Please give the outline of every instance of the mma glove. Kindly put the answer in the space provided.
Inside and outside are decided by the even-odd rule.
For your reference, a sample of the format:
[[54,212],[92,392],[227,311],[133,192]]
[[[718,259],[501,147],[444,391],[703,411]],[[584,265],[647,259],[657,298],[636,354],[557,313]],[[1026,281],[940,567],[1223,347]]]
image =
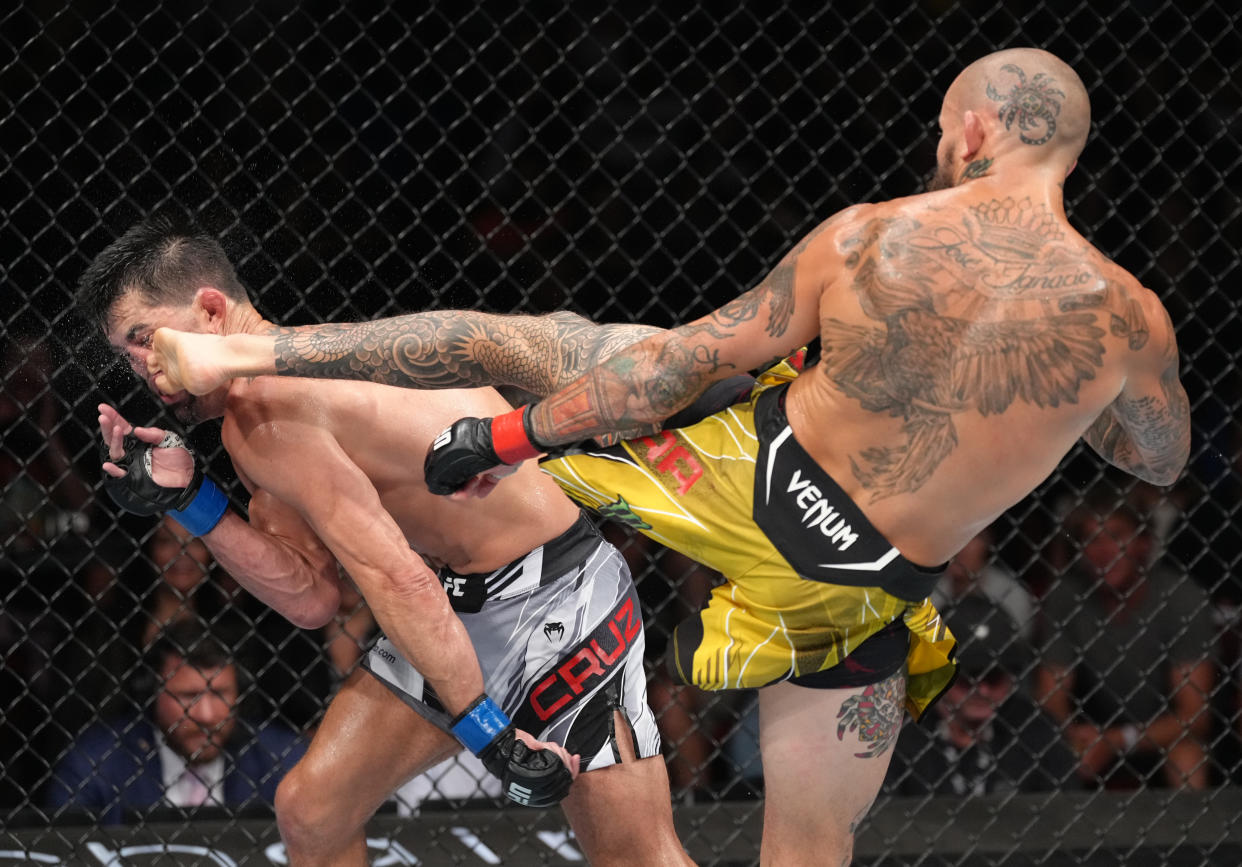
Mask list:
[[428,451],[424,464],[425,481],[432,494],[447,495],[458,491],[472,478],[500,464],[516,464],[539,455],[547,450],[537,444],[530,428],[530,409],[529,405],[494,418],[462,418],[439,434]]
[[452,721],[451,730],[461,743],[479,758],[486,769],[501,781],[505,796],[518,804],[533,807],[552,807],[565,798],[573,781],[572,773],[555,753],[545,749],[533,750],[516,738],[516,731],[511,721],[489,696],[483,694]]
[[126,472],[122,477],[105,476],[104,487],[113,500],[123,509],[136,515],[156,515],[166,512],[193,535],[202,536],[215,527],[228,507],[228,497],[204,474],[196,459],[192,479],[184,489],[159,485],[152,476],[152,458],[155,449],[172,448],[185,449],[194,460],[195,455],[181,437],[167,431],[162,441],[155,445],[141,441],[131,434],[124,437],[124,454],[120,459],[112,460],[105,445],[104,456]]

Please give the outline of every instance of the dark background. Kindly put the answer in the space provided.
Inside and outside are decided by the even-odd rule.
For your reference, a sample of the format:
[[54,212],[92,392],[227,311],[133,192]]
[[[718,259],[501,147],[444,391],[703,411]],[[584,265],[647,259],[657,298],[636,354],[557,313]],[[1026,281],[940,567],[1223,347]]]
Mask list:
[[[0,803],[21,808],[45,774],[44,757],[71,735],[71,724],[45,642],[65,652],[92,609],[80,575],[95,560],[120,574],[135,563],[151,525],[66,494],[71,475],[95,482],[94,406],[108,398],[132,418],[156,422],[159,408],[70,310],[71,288],[91,257],[137,219],[159,208],[179,207],[221,237],[265,316],[286,324],[376,316],[431,307],[540,311],[569,307],[599,320],[675,324],[699,316],[757,282],[800,236],[843,205],[915,193],[934,163],[936,120],[943,91],[966,63],[995,48],[1034,44],[1056,52],[1078,71],[1093,97],[1094,134],[1066,188],[1069,217],[1084,234],[1163,298],[1177,327],[1195,432],[1187,478],[1163,496],[1181,512],[1169,542],[1169,561],[1214,596],[1223,647],[1230,649],[1242,592],[1238,514],[1240,480],[1239,243],[1242,239],[1242,38],[1234,2],[1038,3],[553,3],[214,2],[208,5],[44,0],[7,6],[0,14],[0,321],[4,330],[6,414],[0,422],[7,479],[39,461],[46,432],[31,427],[35,406],[54,406],[52,425],[74,465],[36,488],[35,502],[6,507],[1,602],[14,624],[3,638]],[[1081,447],[1044,486],[999,522],[999,557],[1035,589],[1051,580],[1058,519],[1083,489],[1102,482],[1129,487]],[[287,688],[309,695],[271,703],[296,723],[313,719],[325,676],[297,663],[284,676]],[[1222,734],[1218,781],[1235,776],[1233,685],[1225,676],[1216,699]],[[232,475],[210,424],[191,434],[226,483]],[[252,635],[295,648],[299,640],[255,612]],[[46,352],[47,383],[19,363]]]

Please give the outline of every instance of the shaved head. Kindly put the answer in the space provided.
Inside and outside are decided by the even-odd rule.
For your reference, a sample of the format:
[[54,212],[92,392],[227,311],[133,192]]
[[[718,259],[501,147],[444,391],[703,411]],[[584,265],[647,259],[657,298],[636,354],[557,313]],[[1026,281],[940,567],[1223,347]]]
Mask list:
[[1070,66],[1049,52],[1031,48],[1016,48],[990,54],[970,64],[955,80],[945,97],[945,110],[960,115],[968,110],[992,121],[992,128],[1006,148],[1035,157],[1074,161],[1085,145],[1090,124],[1090,107],[1086,87]]

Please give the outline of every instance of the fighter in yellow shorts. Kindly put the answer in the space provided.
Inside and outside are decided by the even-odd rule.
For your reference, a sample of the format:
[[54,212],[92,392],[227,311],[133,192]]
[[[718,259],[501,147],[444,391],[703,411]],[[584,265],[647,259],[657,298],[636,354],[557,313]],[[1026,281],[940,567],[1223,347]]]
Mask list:
[[574,449],[542,460],[541,465],[573,499],[607,519],[625,524],[723,574],[727,582],[715,588],[706,608],[676,629],[669,662],[677,678],[704,689],[758,688],[786,679],[803,686],[836,688],[877,682],[908,665],[907,708],[916,719],[947,685],[954,669],[948,659],[954,642],[927,597],[940,572],[908,563],[872,526],[832,480],[810,460],[790,432],[782,411],[785,386],[797,373],[795,358],[764,372],[748,397],[691,425],[621,442],[610,447]]

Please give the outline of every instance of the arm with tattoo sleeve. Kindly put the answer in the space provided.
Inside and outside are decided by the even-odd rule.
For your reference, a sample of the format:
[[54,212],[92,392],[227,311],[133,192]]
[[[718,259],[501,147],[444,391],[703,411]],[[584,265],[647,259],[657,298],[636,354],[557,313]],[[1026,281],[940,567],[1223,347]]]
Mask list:
[[428,311],[361,323],[338,323],[277,329],[266,334],[193,335],[162,328],[155,333],[153,369],[159,389],[171,393],[183,388],[197,394],[207,393],[235,377],[269,375],[367,380],[390,385],[423,388],[454,388],[478,386],[509,386],[537,396],[551,393],[620,349],[661,331],[657,327],[631,324],[599,325],[567,311],[538,316],[488,314],[477,311]]
[[759,367],[811,341],[818,333],[819,298],[840,264],[833,230],[834,217],[805,237],[759,285],[705,317],[670,331],[660,332],[619,352],[540,402],[491,419],[461,418],[435,439],[423,465],[428,489],[437,494],[483,492],[497,476],[489,472],[501,464],[516,464],[535,457],[553,447],[611,433],[639,429],[673,416],[716,381]]
[[1159,485],[1170,485],[1176,480],[1188,458],[1190,445],[1189,402],[1179,378],[1179,362],[1174,330],[1167,313],[1157,302],[1153,306],[1160,308],[1148,319],[1160,325],[1153,329],[1152,341],[1147,345],[1156,349],[1128,379],[1121,393],[1083,435],[1087,443],[1110,463],[1148,482]]
[[531,408],[524,425],[533,442],[543,446],[565,444],[617,430],[628,430],[665,419],[688,404],[712,382],[765,365],[813,339],[818,333],[819,297],[829,279],[839,268],[834,229],[845,212],[821,224],[793,248],[761,283],[705,317],[676,329],[658,333],[622,350]]

